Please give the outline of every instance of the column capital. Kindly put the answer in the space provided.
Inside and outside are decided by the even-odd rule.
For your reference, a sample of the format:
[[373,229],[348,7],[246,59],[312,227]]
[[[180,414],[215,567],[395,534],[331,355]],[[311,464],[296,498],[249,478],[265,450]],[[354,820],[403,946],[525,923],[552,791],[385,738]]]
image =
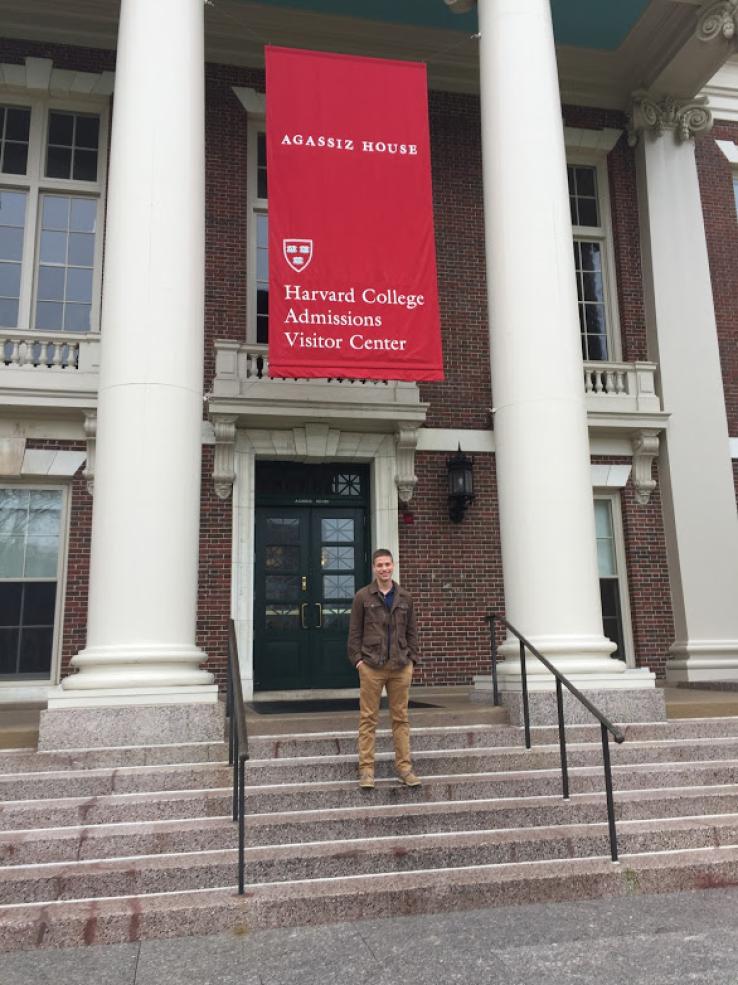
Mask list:
[[707,8],[700,16],[696,33],[697,38],[701,41],[708,42],[720,37],[730,41],[738,34],[738,0],[719,0]]
[[658,97],[645,90],[637,90],[632,95],[632,104],[627,127],[629,145],[633,147],[637,144],[639,134],[644,131],[650,131],[659,136],[670,130],[677,140],[685,141],[711,129],[714,121],[705,96],[687,100],[681,100],[670,96]]

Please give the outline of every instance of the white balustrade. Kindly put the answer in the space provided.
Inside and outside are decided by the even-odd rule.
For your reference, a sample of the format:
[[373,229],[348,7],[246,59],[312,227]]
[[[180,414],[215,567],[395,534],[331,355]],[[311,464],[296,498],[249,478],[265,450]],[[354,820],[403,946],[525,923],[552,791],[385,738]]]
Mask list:
[[584,388],[587,401],[588,410],[602,412],[610,411],[635,412],[661,412],[661,402],[656,390],[655,379],[657,367],[655,363],[645,362],[622,363],[610,362],[584,362],[583,367]]
[[[79,370],[81,340],[62,336],[50,337],[41,335],[20,337],[14,333],[0,333],[0,368],[55,372],[64,371],[74,371]],[[3,379],[0,375],[0,387]]]

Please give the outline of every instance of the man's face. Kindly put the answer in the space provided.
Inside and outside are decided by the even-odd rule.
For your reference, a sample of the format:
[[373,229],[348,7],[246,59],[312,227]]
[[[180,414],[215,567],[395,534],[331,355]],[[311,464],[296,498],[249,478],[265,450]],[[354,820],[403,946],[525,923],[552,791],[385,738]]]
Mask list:
[[385,588],[391,585],[394,568],[393,560],[389,556],[381,555],[374,560],[373,567],[373,571],[379,586]]

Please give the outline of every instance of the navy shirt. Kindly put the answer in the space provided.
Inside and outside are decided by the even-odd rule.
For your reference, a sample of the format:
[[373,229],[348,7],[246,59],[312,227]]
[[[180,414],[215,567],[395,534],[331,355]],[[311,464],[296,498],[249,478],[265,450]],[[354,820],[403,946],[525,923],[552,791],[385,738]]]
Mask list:
[[[385,605],[388,610],[391,611],[395,595],[395,586],[393,582],[390,590],[385,595],[380,591],[380,595],[382,596]],[[391,650],[391,621],[387,628],[387,656],[388,660]]]

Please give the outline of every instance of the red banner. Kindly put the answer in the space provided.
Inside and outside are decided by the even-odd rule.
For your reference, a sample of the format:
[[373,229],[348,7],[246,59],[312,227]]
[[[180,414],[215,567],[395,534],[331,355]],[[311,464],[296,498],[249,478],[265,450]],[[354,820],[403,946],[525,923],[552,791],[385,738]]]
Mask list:
[[267,151],[269,210],[269,375],[275,377],[331,377],[414,381],[443,379],[432,208],[426,70],[421,64],[267,47]]

